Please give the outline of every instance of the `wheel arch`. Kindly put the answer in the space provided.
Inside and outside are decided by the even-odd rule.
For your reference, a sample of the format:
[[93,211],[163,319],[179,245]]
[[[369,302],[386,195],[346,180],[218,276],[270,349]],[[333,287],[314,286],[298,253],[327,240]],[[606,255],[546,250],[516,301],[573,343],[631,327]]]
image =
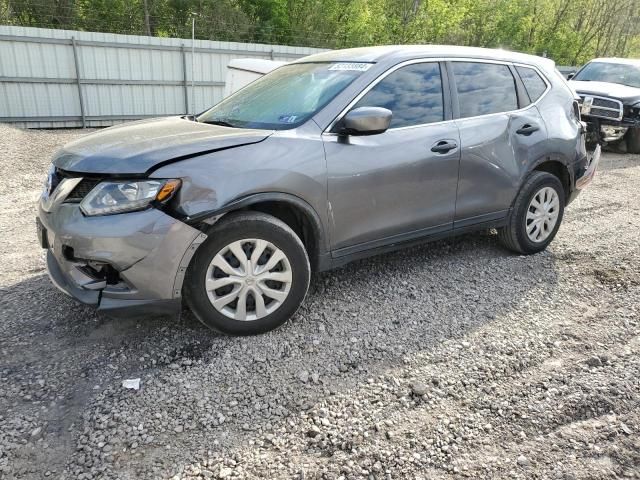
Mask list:
[[540,171],[549,173],[557,177],[560,181],[563,187],[565,195],[565,203],[568,200],[572,191],[573,180],[572,173],[568,166],[567,162],[561,157],[557,156],[546,156],[535,162],[527,173],[525,179],[533,172]]
[[202,213],[189,218],[187,222],[204,231],[229,214],[241,211],[257,211],[269,214],[279,219],[288,225],[301,239],[307,251],[312,270],[316,271],[323,269],[322,260],[328,250],[328,243],[320,217],[314,208],[307,202],[301,198],[291,194],[280,192],[265,192],[252,194],[232,201],[222,208]]

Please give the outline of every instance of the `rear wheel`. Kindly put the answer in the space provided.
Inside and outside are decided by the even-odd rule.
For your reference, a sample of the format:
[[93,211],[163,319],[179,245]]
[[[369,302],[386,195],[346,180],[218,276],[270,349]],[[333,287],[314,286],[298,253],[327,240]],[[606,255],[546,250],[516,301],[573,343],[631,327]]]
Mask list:
[[565,203],[565,195],[563,186],[557,177],[547,172],[533,172],[527,179],[517,197],[506,226],[498,230],[501,242],[509,249],[522,254],[532,254],[543,250],[551,243],[557,232],[563,218]]
[[212,229],[207,240],[197,251],[188,270],[185,280],[185,295],[187,303],[199,320],[212,329],[231,335],[248,335],[262,333],[277,327],[289,319],[300,306],[308,289],[310,273],[310,265],[304,245],[291,228],[275,217],[260,212],[243,212],[224,219]]
[[633,154],[640,154],[640,128],[630,128],[627,133],[626,138],[627,148],[627,152]]

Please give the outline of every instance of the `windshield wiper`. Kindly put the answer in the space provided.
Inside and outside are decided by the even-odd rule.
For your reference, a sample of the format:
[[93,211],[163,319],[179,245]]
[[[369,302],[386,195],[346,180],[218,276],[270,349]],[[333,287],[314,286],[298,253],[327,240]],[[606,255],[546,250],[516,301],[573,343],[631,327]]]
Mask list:
[[202,122],[202,123],[214,125],[229,127],[234,128],[238,128],[237,126],[226,121],[222,120],[207,120]]

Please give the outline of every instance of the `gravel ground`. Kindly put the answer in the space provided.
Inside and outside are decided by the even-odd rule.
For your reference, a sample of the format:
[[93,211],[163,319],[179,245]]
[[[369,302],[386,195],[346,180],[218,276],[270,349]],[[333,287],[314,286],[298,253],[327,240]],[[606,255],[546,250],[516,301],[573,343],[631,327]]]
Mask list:
[[[492,234],[475,234],[365,260],[314,278],[305,304],[289,324],[262,337],[230,338],[209,333],[186,311],[180,319],[111,320],[71,301],[52,286],[44,272],[43,253],[35,243],[34,204],[52,151],[85,131],[20,131],[1,125],[0,172],[10,188],[0,193],[2,235],[0,285],[0,478],[138,479],[233,478],[419,478],[428,479],[479,478],[566,479],[640,478],[640,212],[639,208],[640,158],[606,153],[594,184],[569,208],[558,236],[547,252],[525,258],[505,252]],[[122,379],[141,377],[140,391],[123,389]]]

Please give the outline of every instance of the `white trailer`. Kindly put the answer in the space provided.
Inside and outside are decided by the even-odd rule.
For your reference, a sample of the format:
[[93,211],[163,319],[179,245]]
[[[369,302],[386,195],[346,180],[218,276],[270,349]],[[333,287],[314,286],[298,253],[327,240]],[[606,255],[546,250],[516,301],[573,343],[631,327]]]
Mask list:
[[235,59],[230,61],[227,67],[224,96],[226,97],[266,74],[287,62],[263,59],[243,58],[241,59]]

